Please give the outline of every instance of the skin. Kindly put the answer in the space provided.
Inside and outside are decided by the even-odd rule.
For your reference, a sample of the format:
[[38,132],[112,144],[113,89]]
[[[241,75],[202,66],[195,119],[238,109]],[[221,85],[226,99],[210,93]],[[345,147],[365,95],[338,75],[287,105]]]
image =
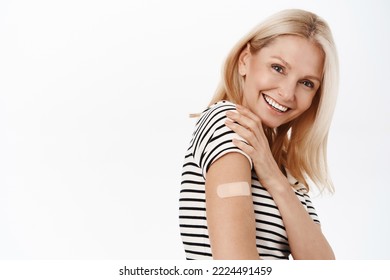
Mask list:
[[[309,108],[321,82],[323,63],[323,53],[321,49],[306,39],[301,37],[288,35],[278,37],[269,45],[263,48],[255,54],[251,54],[248,47],[240,54],[239,71],[245,80],[243,88],[244,97],[242,104],[253,112],[261,119],[263,124],[271,128],[275,128],[296,118]],[[285,112],[281,112],[275,109],[267,103],[264,97],[265,95],[281,105],[289,109]]]
[[[232,142],[250,156],[261,184],[266,188],[273,198],[280,211],[288,236],[291,252],[294,259],[335,259],[334,254],[319,225],[315,223],[299,201],[287,179],[278,167],[273,157],[267,140],[264,134],[263,125],[270,127],[276,127],[296,118],[309,108],[317,90],[320,86],[323,66],[323,52],[315,45],[306,39],[296,36],[281,36],[255,54],[251,54],[248,47],[241,53],[239,63],[239,73],[244,77],[243,94],[243,106],[237,106],[237,112],[228,111],[226,125],[239,135],[248,140],[249,145],[237,140]],[[248,160],[240,153],[228,153],[212,164],[207,174],[206,181],[206,207],[211,248],[215,259],[259,259],[256,244],[255,220],[251,196],[243,197],[219,198],[216,194],[218,185],[232,182],[245,181],[251,184],[250,166]],[[264,98],[264,94],[284,107],[278,107],[282,109],[289,108],[284,112],[277,110],[268,104]]]

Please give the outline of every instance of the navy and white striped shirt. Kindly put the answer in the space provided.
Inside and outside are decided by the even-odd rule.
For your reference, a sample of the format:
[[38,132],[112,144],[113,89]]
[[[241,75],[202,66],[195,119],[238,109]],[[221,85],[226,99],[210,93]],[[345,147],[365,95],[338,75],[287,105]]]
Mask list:
[[[180,231],[187,259],[212,259],[212,255],[208,233],[206,212],[205,193],[205,182],[206,174],[211,164],[220,157],[231,152],[237,152],[246,156],[252,165],[251,158],[232,143],[233,138],[244,140],[224,124],[226,111],[235,109],[235,105],[227,101],[220,101],[206,109],[201,115],[197,123],[184,160],[180,193],[179,210]],[[260,183],[252,167],[252,178],[251,187],[256,223],[256,240],[258,252],[262,259],[288,259],[291,252],[282,218],[278,209],[268,191]],[[297,196],[315,222],[320,223],[310,198],[304,189],[294,189]]]

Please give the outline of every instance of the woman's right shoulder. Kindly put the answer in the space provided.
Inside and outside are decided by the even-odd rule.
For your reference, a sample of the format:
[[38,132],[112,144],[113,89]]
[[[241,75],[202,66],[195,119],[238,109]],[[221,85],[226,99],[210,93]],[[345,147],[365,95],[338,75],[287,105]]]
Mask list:
[[205,119],[225,118],[226,111],[236,110],[236,104],[226,100],[221,100],[211,105],[204,110],[200,115],[200,119],[207,120]]
[[218,108],[225,107],[231,107],[236,108],[236,104],[230,101],[226,100],[222,100],[220,101],[219,101],[209,106],[208,109]]
[[252,169],[250,157],[243,152],[233,144],[232,139],[239,139],[242,141],[246,142],[243,138],[238,135],[228,127],[226,126],[225,122],[227,118],[226,113],[228,111],[232,111],[236,110],[236,104],[229,101],[222,100],[211,105],[202,113],[195,130],[191,144],[192,152],[193,156],[197,163],[202,169],[202,173],[205,179],[209,167],[218,159],[227,154],[233,152],[237,152],[246,156],[249,161]]

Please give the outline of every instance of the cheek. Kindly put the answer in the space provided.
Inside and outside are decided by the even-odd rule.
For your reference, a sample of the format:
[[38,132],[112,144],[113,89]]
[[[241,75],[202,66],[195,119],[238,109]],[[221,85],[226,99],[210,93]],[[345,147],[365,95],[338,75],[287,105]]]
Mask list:
[[278,79],[276,75],[274,76],[272,75],[263,67],[257,66],[259,67],[253,67],[249,69],[251,70],[247,73],[247,77],[248,84],[250,84],[252,88],[261,89],[265,87],[269,87],[269,85],[274,84],[278,82]]
[[314,95],[306,93],[304,93],[304,95],[300,98],[299,103],[299,109],[303,112],[310,108],[311,105],[314,98]]

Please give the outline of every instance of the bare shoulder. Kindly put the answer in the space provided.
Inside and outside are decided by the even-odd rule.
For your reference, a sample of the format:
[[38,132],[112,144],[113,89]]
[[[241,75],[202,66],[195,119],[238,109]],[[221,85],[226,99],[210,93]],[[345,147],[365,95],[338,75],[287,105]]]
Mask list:
[[210,167],[207,173],[206,182],[211,180],[216,183],[223,183],[235,181],[240,180],[250,180],[251,176],[251,166],[249,161],[247,157],[240,153],[232,152],[225,155],[215,161]]

